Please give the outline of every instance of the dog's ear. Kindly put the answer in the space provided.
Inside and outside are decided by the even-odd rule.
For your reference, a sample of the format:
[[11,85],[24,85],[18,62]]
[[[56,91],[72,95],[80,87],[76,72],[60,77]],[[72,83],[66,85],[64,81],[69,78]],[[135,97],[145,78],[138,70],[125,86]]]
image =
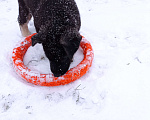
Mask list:
[[70,60],[72,60],[74,53],[78,50],[80,43],[80,42],[82,38],[82,36],[78,33],[80,32],[72,32],[74,33],[69,33],[63,37],[60,41],[60,42],[62,45],[66,53]]
[[46,41],[46,37],[44,33],[40,32],[36,34],[37,35],[32,36],[31,41],[32,39],[32,46],[33,46],[38,43],[44,43]]

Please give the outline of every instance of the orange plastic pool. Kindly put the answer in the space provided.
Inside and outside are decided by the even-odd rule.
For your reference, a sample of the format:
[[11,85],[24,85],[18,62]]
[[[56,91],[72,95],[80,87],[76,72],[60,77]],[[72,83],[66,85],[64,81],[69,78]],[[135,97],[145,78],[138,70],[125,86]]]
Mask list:
[[13,53],[12,57],[13,63],[14,68],[17,74],[27,81],[36,85],[47,86],[55,86],[64,85],[74,81],[78,79],[84,75],[85,74],[86,74],[90,67],[91,67],[94,56],[93,50],[91,45],[83,36],[80,45],[83,50],[84,58],[77,66],[69,70],[68,71],[67,73],[60,77],[54,77],[53,74],[41,74],[37,72],[31,70],[26,67],[23,62],[23,58],[27,50],[31,45],[31,37],[37,33],[35,33],[27,37],[26,38],[23,42],[21,42],[20,46],[13,49]]

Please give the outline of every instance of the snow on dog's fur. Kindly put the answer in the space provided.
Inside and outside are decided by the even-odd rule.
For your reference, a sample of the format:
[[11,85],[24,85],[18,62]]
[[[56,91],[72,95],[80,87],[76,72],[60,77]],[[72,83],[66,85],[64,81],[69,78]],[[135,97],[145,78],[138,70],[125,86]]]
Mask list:
[[68,70],[74,54],[77,50],[79,47],[80,42],[82,38],[79,32],[80,26],[81,26],[80,15],[76,4],[74,0],[18,0],[19,6],[19,13],[18,20],[22,34],[23,36],[27,36],[31,33],[30,32],[27,25],[32,16],[34,17],[34,23],[37,33],[36,35],[32,37],[32,46],[33,46],[37,43],[42,43],[45,53],[50,62],[51,71],[52,71],[55,77],[58,77],[66,73]]

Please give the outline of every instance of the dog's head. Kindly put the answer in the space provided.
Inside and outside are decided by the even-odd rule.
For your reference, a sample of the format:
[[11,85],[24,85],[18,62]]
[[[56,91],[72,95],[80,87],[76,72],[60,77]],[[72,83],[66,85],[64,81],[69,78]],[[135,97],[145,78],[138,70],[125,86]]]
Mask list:
[[[50,62],[50,64],[51,70],[55,77],[58,77],[65,74],[68,70],[70,65],[73,58],[73,56],[78,49],[80,44],[80,42],[82,38],[78,31],[74,30],[70,31],[70,30],[61,35],[60,40],[54,40],[53,42],[49,42],[52,40],[47,40],[47,37],[45,40],[45,36],[47,35],[41,34],[39,33],[32,37],[32,46],[33,46],[37,43],[42,43],[43,45],[44,50],[46,55]],[[56,43],[55,42],[55,41],[60,41]]]

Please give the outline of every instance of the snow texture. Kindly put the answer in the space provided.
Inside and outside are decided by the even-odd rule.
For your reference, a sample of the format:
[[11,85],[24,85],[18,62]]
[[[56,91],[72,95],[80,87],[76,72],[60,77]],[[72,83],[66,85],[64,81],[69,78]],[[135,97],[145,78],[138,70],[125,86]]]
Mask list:
[[[88,73],[78,80],[65,86],[51,87],[46,87],[36,86],[27,82],[19,77],[14,71],[11,59],[13,48],[23,40],[17,21],[18,11],[18,5],[17,0],[0,0],[0,42],[0,49],[1,47],[0,56],[0,120],[55,120],[94,120],[92,119],[101,120],[150,120],[150,93],[149,95],[150,87],[150,39],[150,0],[76,0],[78,6],[80,11],[82,21],[81,34],[91,43],[94,50],[94,59],[93,64]],[[28,51],[28,53],[33,55],[23,61],[31,67],[35,65],[49,67],[46,59],[40,47],[35,47]],[[33,20],[29,24],[30,31],[34,34],[35,30],[33,24]],[[74,56],[74,62],[76,63],[79,56]],[[40,54],[34,53],[38,48],[39,48]],[[41,66],[41,72],[45,72]],[[81,58],[81,53],[79,53]]]

